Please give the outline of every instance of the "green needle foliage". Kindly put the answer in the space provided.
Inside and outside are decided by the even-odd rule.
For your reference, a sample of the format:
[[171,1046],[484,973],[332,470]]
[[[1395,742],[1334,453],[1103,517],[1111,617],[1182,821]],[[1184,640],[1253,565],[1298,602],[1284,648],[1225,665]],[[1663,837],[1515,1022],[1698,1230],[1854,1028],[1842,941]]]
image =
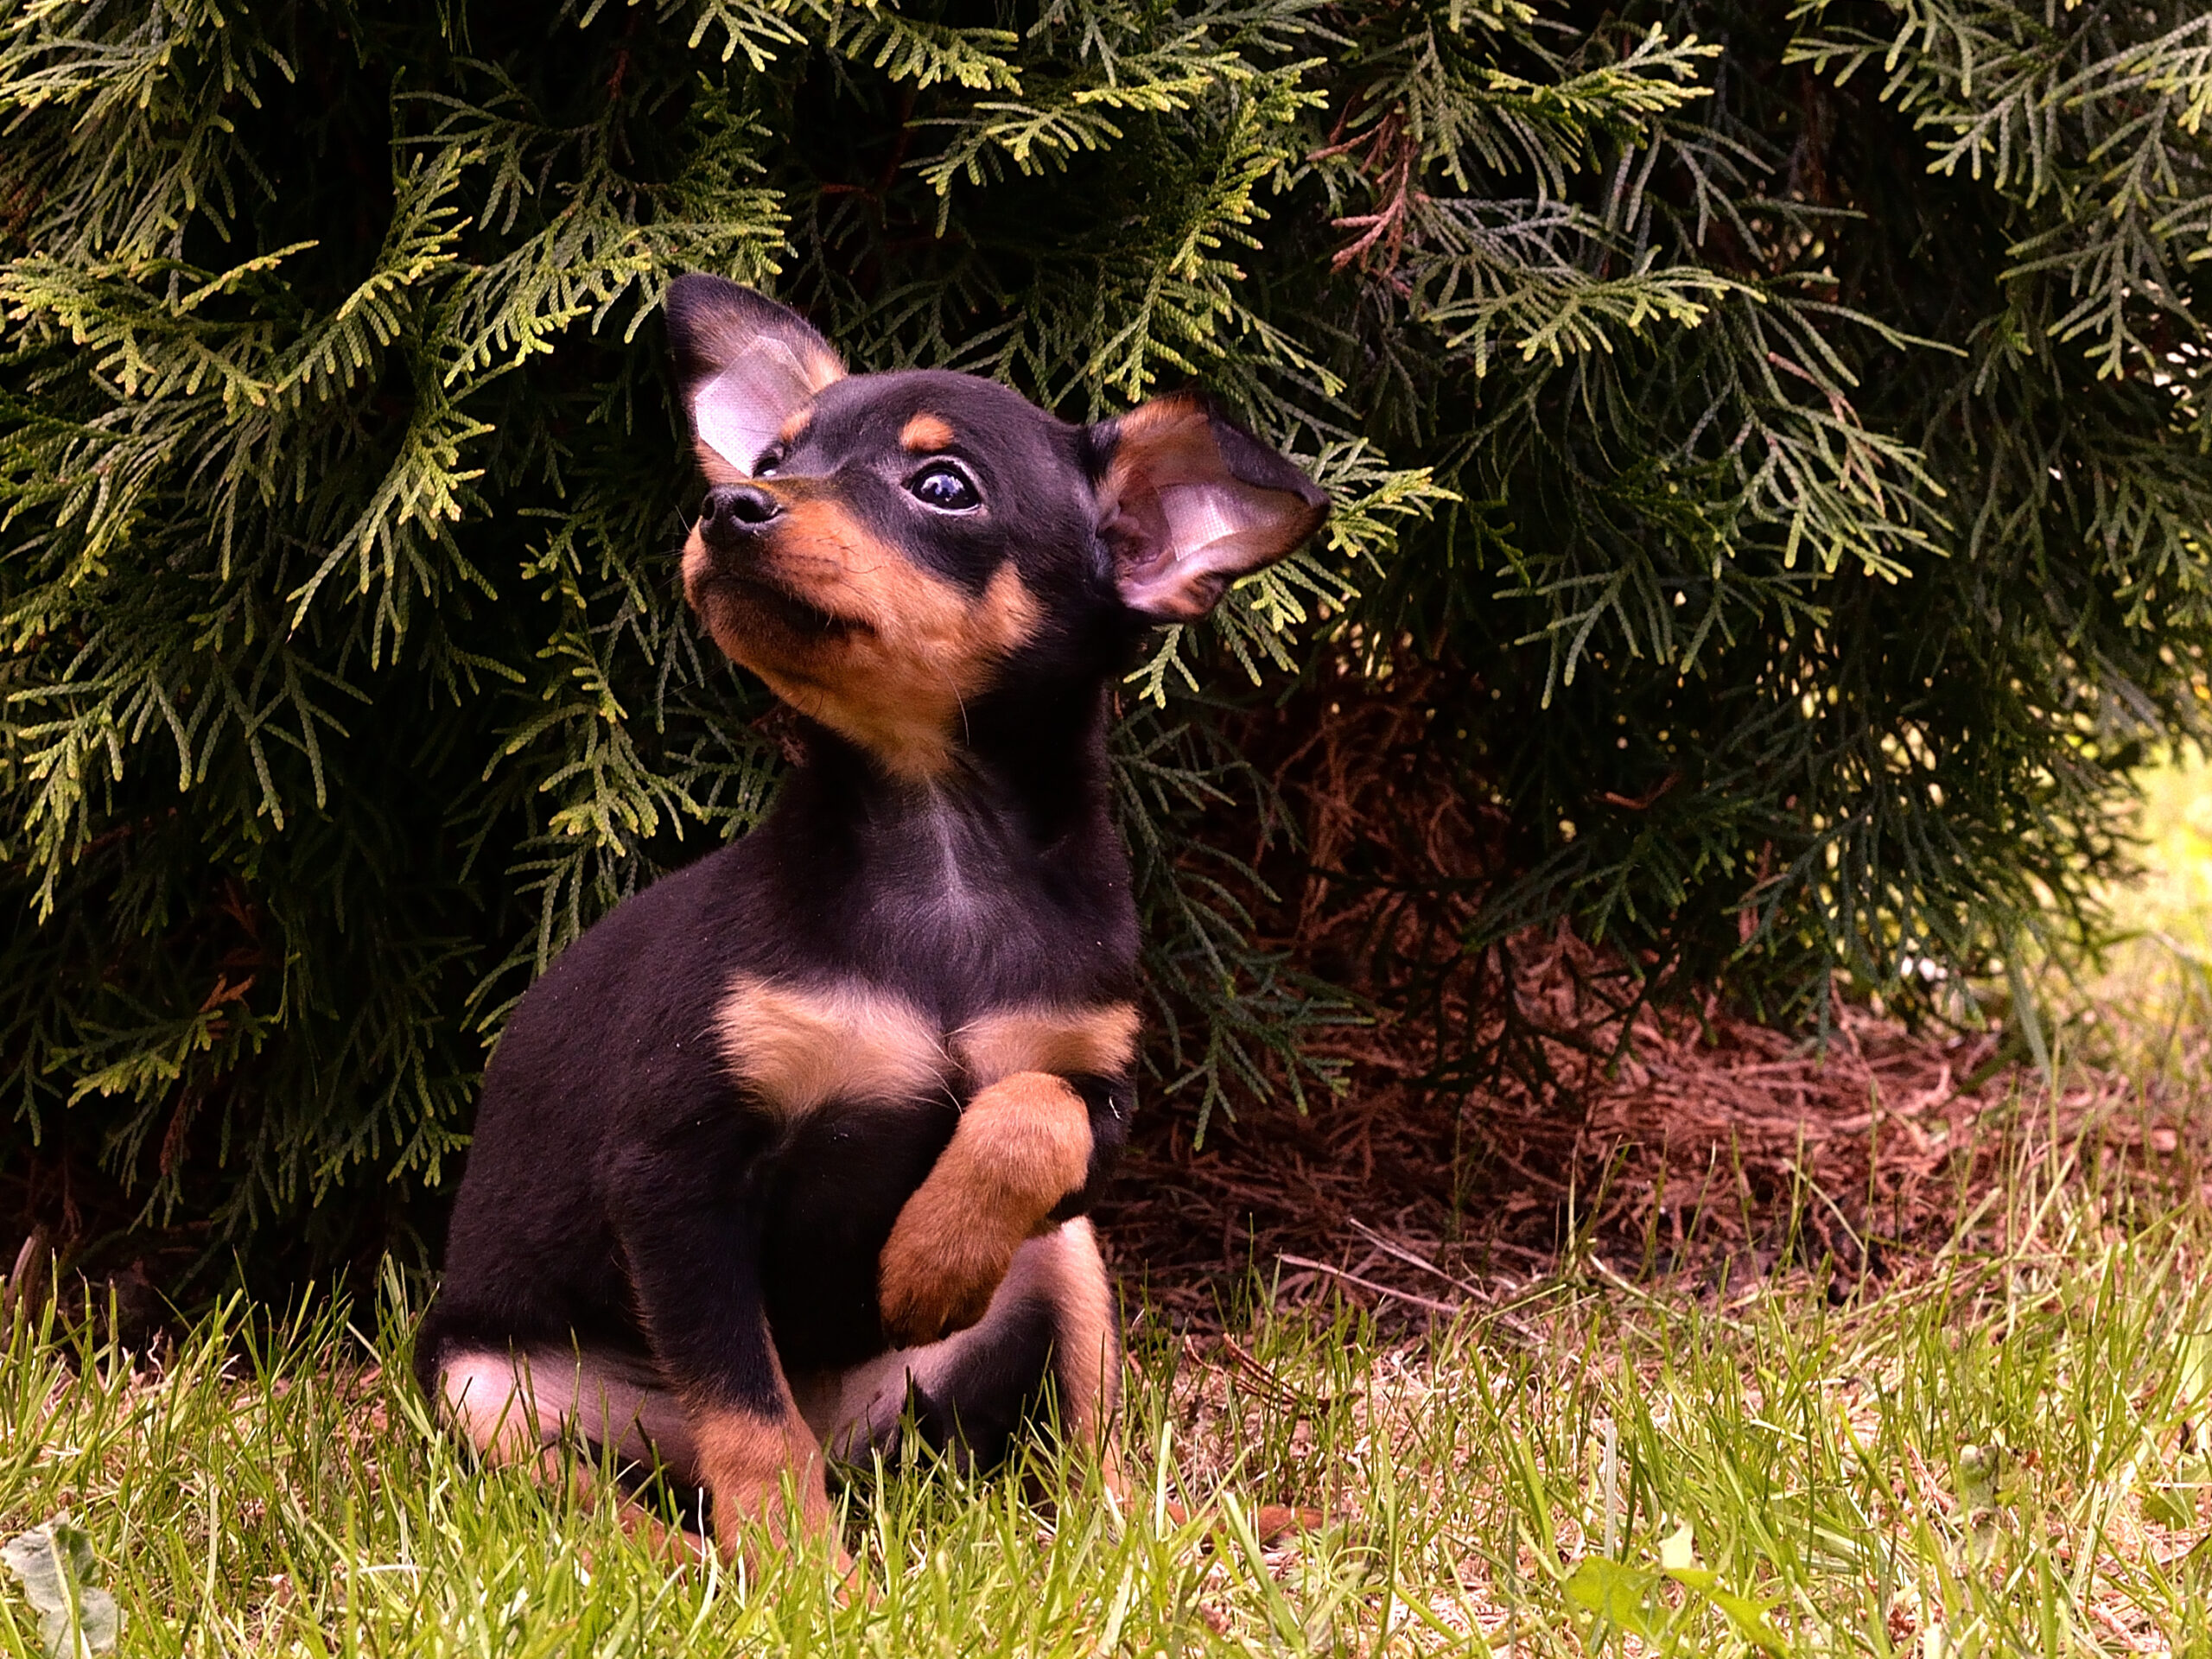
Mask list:
[[1268,798],[1198,692],[1431,655],[1458,669],[1431,721],[1439,772],[1507,810],[1514,865],[1463,942],[1470,961],[1522,924],[1570,916],[1654,982],[1721,980],[1770,1012],[1816,1016],[1842,982],[1910,995],[1923,961],[1974,972],[2083,929],[2091,884],[2120,855],[2109,809],[2145,738],[2199,729],[2212,474],[2193,270],[2212,251],[2212,22],[2195,5],[1853,0],[1662,4],[1174,0],[868,5],[817,0],[573,0],[568,3],[16,0],[0,7],[0,1156],[48,1210],[102,1181],[226,1254],[251,1229],[333,1253],[399,1224],[453,1173],[484,1050],[533,972],[620,895],[757,821],[784,763],[766,698],[721,664],[682,614],[672,561],[691,493],[655,313],[669,277],[697,268],[763,283],[807,310],[861,367],[939,364],[1001,377],[1074,418],[1198,379],[1312,467],[1340,504],[1324,543],[1241,587],[1212,626],[1165,633],[1129,682],[1120,760],[1171,1052],[1163,1076],[1201,1110],[1298,1065],[1299,1030],[1342,1007],[1254,942],[1249,871],[1189,844],[1201,814]]

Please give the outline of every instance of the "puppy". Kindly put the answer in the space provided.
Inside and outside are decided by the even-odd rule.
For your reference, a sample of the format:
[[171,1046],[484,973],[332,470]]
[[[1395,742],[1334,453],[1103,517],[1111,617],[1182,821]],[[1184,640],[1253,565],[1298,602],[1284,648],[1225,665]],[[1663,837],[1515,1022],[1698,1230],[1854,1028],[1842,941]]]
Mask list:
[[681,563],[686,598],[717,644],[798,712],[809,753],[757,830],[623,903],[570,947],[518,1004],[492,1060],[448,1242],[445,1280],[419,1340],[419,1378],[447,1421],[493,1459],[529,1459],[581,1440],[705,1491],[720,1543],[828,1530],[824,1461],[888,1446],[907,1421],[931,1442],[988,1463],[1048,1400],[1065,1435],[1100,1444],[1116,1403],[1120,1351],[1112,1294],[1086,1215],[1127,1135],[1136,1039],[1135,925],[1128,861],[1112,822],[1105,741],[1112,685],[1148,626],[1202,617],[1230,582],[1292,551],[1324,522],[1327,498],[1293,465],[1191,396],[1166,397],[1091,427],[1065,424],[995,382],[945,372],[849,375],[831,346],[796,314],[722,279],[691,275],[672,283],[665,308],[706,496]]

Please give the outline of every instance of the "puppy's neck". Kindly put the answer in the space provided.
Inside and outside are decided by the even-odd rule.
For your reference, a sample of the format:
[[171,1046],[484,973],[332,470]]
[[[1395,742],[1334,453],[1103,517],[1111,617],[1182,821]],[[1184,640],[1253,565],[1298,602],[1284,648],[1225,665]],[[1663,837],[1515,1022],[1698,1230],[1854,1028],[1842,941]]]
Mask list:
[[801,770],[805,786],[792,792],[813,810],[831,812],[852,823],[941,822],[950,817],[997,820],[1000,832],[1040,852],[1102,818],[1109,809],[1109,785],[1105,742],[1109,697],[1104,684],[1092,683],[1047,693],[980,699],[966,711],[949,764],[924,779],[890,766],[832,729],[806,721],[808,758]]

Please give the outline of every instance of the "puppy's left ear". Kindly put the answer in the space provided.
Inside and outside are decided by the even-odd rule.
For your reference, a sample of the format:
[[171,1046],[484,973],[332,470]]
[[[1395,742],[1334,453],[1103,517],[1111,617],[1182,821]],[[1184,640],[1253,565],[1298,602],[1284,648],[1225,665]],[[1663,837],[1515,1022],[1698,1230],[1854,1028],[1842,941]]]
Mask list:
[[664,302],[681,391],[703,467],[714,474],[717,460],[746,478],[787,420],[826,386],[844,377],[846,370],[833,347],[798,314],[745,287],[713,276],[691,273],[672,282]]
[[1160,397],[1091,429],[1102,533],[1114,560],[1116,580],[1124,603],[1145,616],[1168,621],[1195,620],[1211,610],[1230,582],[1288,554],[1319,530],[1328,514],[1328,496],[1291,461],[1222,416],[1207,399],[1188,393]]

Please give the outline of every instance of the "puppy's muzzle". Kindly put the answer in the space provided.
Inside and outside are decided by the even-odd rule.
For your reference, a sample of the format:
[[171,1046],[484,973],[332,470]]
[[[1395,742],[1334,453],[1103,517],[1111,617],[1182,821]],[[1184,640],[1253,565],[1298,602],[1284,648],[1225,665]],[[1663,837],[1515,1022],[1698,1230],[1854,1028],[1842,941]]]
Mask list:
[[741,603],[742,614],[734,626],[746,634],[766,624],[773,637],[779,630],[786,645],[843,637],[864,625],[823,607],[803,581],[796,581],[776,555],[775,531],[791,527],[786,505],[766,490],[753,485],[717,486],[706,494],[695,532],[704,559],[696,569],[687,569],[686,581],[696,605],[703,588],[709,585]]
[[761,537],[784,513],[783,505],[766,491],[754,485],[716,486],[708,492],[702,503],[697,530],[709,549],[718,554],[741,557],[757,548]]

